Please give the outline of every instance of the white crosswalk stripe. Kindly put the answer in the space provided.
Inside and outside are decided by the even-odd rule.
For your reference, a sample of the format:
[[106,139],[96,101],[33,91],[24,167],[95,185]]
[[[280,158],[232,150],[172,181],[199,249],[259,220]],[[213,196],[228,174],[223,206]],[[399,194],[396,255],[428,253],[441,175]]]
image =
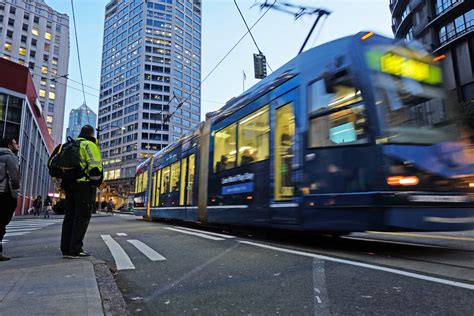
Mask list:
[[151,248],[142,242],[138,240],[126,240],[133,245],[141,252],[151,260],[154,261],[162,261],[167,259],[161,255]]
[[[11,221],[8,226],[7,224],[5,237],[9,237],[22,236],[26,235],[40,229],[62,222],[61,218],[56,220],[52,219],[45,220],[41,219],[27,219],[25,220],[17,220]],[[3,242],[7,242],[5,239]]]
[[[136,268],[130,257],[122,246],[110,235],[101,235],[101,237],[107,246],[111,254],[114,259],[117,270],[132,270]],[[135,239],[127,239],[127,242],[131,244],[140,252],[144,255],[150,260],[155,262],[158,261],[164,261],[167,259],[149,246],[143,242]],[[127,233],[119,233],[123,236],[127,236]],[[118,238],[118,240],[122,242],[125,239]]]

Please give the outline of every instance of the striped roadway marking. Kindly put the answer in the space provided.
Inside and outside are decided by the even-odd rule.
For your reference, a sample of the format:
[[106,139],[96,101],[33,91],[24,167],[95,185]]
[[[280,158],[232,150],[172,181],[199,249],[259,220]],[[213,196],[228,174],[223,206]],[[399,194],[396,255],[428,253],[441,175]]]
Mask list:
[[26,220],[19,220],[11,221],[8,226],[7,224],[5,237],[22,236],[30,233],[36,230],[61,222],[61,220],[53,220],[31,219]]
[[123,249],[111,236],[112,235],[101,235],[102,238],[106,244],[114,258],[116,264],[117,270],[134,269],[136,269],[134,265],[131,261],[129,257]]
[[174,228],[186,230],[211,235],[225,238],[230,239],[236,238],[237,237],[233,236],[222,234],[205,231],[199,230],[183,227],[178,226],[174,226]]
[[151,260],[154,261],[162,261],[167,259],[161,255],[151,248],[142,242],[138,240],[126,240],[133,245],[141,252]]
[[117,236],[122,236],[120,237],[129,236],[125,233],[116,233]]
[[220,238],[211,236],[206,234],[201,233],[197,233],[180,229],[166,227],[163,229],[165,229],[182,233],[196,236],[212,240],[218,241],[225,240],[224,238]]
[[472,290],[474,290],[474,284],[459,282],[420,274],[397,269],[374,265],[350,260],[342,259],[300,251],[292,250],[273,246],[269,245],[245,241],[239,241],[239,243],[253,246],[282,252],[297,255],[313,258],[344,264],[386,272],[400,275],[433,282],[457,287]]
[[419,238],[436,239],[453,240],[460,241],[474,241],[474,238],[466,237],[447,236],[437,235],[420,234],[416,233],[398,233],[386,232],[368,231],[367,233],[371,234],[384,235],[398,236],[405,237],[414,237]]

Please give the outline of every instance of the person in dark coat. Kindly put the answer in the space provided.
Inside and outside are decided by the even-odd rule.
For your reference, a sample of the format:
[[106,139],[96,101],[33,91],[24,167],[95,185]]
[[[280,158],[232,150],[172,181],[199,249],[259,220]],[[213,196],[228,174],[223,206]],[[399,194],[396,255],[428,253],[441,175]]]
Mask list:
[[15,140],[10,138],[0,139],[0,218],[0,261],[6,261],[11,259],[3,255],[3,251],[2,240],[6,233],[6,227],[10,222],[17,206],[18,192],[20,185],[21,176],[20,175],[19,161],[17,155],[19,148]]

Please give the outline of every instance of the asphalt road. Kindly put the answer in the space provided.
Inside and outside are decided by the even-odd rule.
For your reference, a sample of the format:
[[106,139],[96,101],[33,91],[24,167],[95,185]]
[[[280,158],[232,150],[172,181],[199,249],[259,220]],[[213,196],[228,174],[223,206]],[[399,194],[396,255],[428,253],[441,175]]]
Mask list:
[[[278,232],[234,231],[230,234],[222,229],[205,229],[173,223],[146,222],[131,216],[94,217],[85,240],[85,248],[97,258],[106,261],[115,272],[117,282],[124,295],[131,313],[141,315],[174,315],[178,314],[205,315],[266,315],[271,314],[294,315],[414,315],[472,315],[474,311],[474,231],[454,233],[428,233],[387,234],[375,232],[353,235],[339,239]],[[26,234],[7,237],[8,254],[17,257],[39,254],[45,251],[59,251],[60,224],[53,223]]]

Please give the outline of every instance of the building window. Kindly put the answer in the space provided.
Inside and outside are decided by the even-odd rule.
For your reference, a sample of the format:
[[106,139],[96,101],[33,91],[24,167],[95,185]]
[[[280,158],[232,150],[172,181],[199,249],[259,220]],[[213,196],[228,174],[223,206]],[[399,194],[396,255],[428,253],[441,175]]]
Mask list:
[[44,51],[49,52],[50,50],[50,44],[48,43],[44,43]]
[[58,58],[55,58],[55,56],[52,60],[52,64],[55,65],[59,64],[58,63]]
[[41,77],[40,84],[43,86],[45,86],[47,81],[46,82],[47,79],[43,77]]
[[36,54],[36,51],[30,51],[30,56],[31,58],[35,58]]
[[46,40],[51,40],[52,36],[50,32],[45,32],[44,37]]
[[4,46],[5,50],[7,51],[11,51],[12,47],[13,46],[9,43],[5,43]]
[[47,115],[47,121],[46,119],[47,123],[52,124],[53,122],[53,116],[51,115]]
[[31,32],[32,32],[33,35],[38,36],[39,34],[39,30],[37,29],[39,28],[33,27]]
[[15,20],[10,18],[9,17],[8,24],[10,26],[14,26],[14,24]]
[[23,24],[22,26],[22,30],[26,32],[28,31],[28,24]]
[[42,89],[40,89],[39,92],[39,96],[41,97],[45,97],[46,95],[46,91]]
[[47,74],[48,72],[48,67],[47,66],[43,66],[41,67],[41,71],[43,74]]
[[31,44],[32,46],[36,46],[37,44],[37,40],[35,39],[31,39]]
[[26,48],[20,47],[19,50],[19,54],[23,56],[25,56],[27,51],[26,52]]
[[6,37],[12,39],[13,37],[13,31],[11,30],[7,30],[6,36],[8,36]]
[[53,91],[49,92],[48,96],[50,100],[55,100],[56,96],[55,92],[51,92]]
[[51,136],[52,132],[52,128],[48,127],[48,132]]
[[38,16],[34,16],[34,23],[38,24],[39,22],[39,17]]

